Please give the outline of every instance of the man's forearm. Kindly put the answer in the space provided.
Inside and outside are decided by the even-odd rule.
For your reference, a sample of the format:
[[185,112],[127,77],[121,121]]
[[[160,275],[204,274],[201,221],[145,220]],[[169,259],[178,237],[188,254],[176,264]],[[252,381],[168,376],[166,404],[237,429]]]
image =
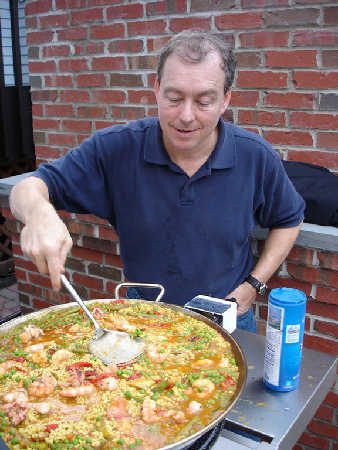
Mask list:
[[267,282],[286,258],[295,242],[302,224],[298,226],[290,228],[278,228],[271,230],[265,243],[263,251],[256,265],[251,273],[252,276],[263,282]]
[[42,180],[35,177],[28,177],[16,185],[12,190],[10,196],[10,207],[13,214],[20,221],[25,224],[29,221],[30,217],[35,214],[39,215],[39,210],[42,211],[47,209],[50,212],[55,211],[53,207],[49,202],[49,197],[47,185]]

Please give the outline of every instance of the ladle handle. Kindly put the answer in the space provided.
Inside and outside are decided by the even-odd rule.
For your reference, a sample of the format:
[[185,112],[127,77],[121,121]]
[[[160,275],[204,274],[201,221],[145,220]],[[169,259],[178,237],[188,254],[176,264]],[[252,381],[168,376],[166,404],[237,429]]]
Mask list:
[[141,283],[125,282],[121,282],[123,283],[118,284],[115,289],[115,299],[119,299],[119,292],[120,288],[125,287],[134,287],[151,288],[155,288],[160,289],[160,292],[155,300],[155,302],[159,302],[163,296],[165,291],[165,290],[163,286],[159,284]]
[[61,274],[61,280],[67,290],[80,306],[92,322],[95,328],[96,334],[103,334],[103,330],[84,303],[68,280],[65,276],[65,275]]

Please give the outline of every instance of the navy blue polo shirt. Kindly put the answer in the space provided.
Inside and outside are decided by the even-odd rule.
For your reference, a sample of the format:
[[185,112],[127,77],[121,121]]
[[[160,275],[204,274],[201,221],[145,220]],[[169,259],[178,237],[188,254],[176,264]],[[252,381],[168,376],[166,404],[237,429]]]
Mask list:
[[[163,145],[161,130],[157,119],[151,118],[112,127],[97,132],[78,147],[53,163],[41,165],[34,175],[44,180],[48,187],[51,201],[56,208],[78,213],[92,213],[109,221],[116,230],[120,239],[120,249],[126,278],[133,282],[162,283],[166,290],[164,301],[181,305],[196,295],[203,294],[223,298],[243,281],[254,265],[250,242],[250,234],[257,224],[268,228],[297,226],[303,219],[304,203],[285,173],[279,157],[266,141],[257,135],[220,120],[217,145],[207,161],[191,178],[179,167],[171,161]],[[152,293],[145,289],[141,294],[145,298],[152,298]]]

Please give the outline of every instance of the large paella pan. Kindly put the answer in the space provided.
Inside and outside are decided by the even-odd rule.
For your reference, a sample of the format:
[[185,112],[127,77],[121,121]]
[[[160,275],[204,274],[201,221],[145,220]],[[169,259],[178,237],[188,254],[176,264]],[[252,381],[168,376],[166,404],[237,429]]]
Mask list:
[[204,316],[178,306],[164,303],[140,300],[90,300],[86,303],[103,327],[129,332],[134,337],[143,339],[146,345],[144,354],[136,361],[120,366],[113,364],[106,366],[87,351],[87,343],[94,333],[92,326],[75,303],[56,306],[9,321],[0,327],[0,436],[9,449],[120,449],[152,450],[160,448],[166,450],[183,448],[220,423],[241,393],[246,379],[246,365],[242,351],[234,339],[221,327]]

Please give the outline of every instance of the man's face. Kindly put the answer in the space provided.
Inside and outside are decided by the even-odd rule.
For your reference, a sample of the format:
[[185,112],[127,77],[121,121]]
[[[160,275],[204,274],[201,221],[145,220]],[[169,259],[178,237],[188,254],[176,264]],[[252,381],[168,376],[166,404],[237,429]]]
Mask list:
[[157,79],[155,83],[155,92],[158,105],[158,113],[165,146],[170,155],[182,152],[189,152],[199,154],[204,154],[212,151],[217,140],[217,122],[226,109],[230,101],[231,91],[224,95],[225,74],[221,66],[221,59],[217,52],[210,53],[201,63],[187,63],[174,53],[169,56],[164,65],[160,86]]

